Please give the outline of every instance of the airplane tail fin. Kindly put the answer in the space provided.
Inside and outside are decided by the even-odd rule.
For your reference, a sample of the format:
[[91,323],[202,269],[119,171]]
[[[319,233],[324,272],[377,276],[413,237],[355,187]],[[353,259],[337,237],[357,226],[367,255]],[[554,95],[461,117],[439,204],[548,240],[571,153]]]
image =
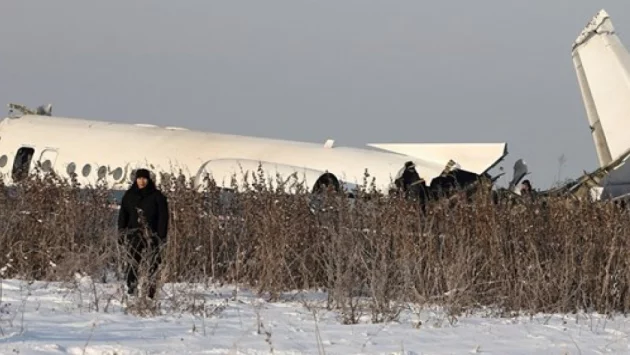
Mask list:
[[507,143],[457,143],[447,144],[429,143],[423,144],[415,143],[403,144],[391,143],[393,144],[367,144],[369,146],[399,154],[411,156],[416,158],[434,161],[444,166],[453,161],[462,169],[477,174],[483,174],[500,162],[507,154]]
[[592,19],[582,31],[575,41],[572,47],[572,54],[574,66],[599,162],[600,167],[606,166],[623,156],[630,148],[630,140],[627,135],[630,130],[630,55],[620,40],[616,33],[609,15],[602,8]]

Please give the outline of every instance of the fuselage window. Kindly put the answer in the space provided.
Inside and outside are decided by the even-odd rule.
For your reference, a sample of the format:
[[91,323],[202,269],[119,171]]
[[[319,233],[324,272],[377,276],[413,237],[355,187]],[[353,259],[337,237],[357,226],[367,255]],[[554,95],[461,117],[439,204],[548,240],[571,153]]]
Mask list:
[[85,164],[82,170],[82,174],[85,178],[86,177],[90,174],[91,170],[91,168],[90,164]]
[[69,163],[66,169],[67,173],[71,176],[75,174],[76,168],[76,164],[72,162],[70,163]]
[[8,159],[7,155],[2,155],[0,158],[0,168],[4,168],[7,164],[8,163]]
[[13,167],[12,174],[12,178],[15,182],[23,179],[28,176],[30,164],[34,153],[34,149],[29,147],[23,147],[19,148],[15,157]]
[[103,166],[102,166],[98,169],[97,174],[99,179],[104,179],[106,177],[107,171],[107,167]]
[[47,160],[43,162],[41,166],[42,171],[46,172],[50,172],[52,169],[52,162],[49,160]]
[[116,180],[120,180],[123,176],[123,172],[122,168],[119,167],[115,169],[112,174],[114,179]]

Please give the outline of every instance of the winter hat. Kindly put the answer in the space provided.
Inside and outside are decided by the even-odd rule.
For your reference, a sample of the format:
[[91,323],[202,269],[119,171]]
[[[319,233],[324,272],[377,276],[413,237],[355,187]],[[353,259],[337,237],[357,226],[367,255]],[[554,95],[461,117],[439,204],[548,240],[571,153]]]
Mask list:
[[146,169],[138,169],[135,174],[135,177],[136,179],[142,177],[150,180],[151,179],[150,172]]

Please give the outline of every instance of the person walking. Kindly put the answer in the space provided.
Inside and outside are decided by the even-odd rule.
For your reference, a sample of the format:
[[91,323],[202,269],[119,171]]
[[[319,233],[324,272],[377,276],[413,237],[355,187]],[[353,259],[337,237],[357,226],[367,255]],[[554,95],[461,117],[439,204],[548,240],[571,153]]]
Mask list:
[[138,280],[138,270],[143,254],[147,255],[149,264],[148,287],[148,297],[153,299],[155,295],[157,286],[157,269],[161,261],[161,250],[167,239],[167,232],[169,220],[168,202],[166,196],[156,187],[148,169],[138,169],[135,174],[135,179],[132,185],[125,193],[122,198],[118,218],[119,243],[127,246],[129,261],[126,274],[127,293],[131,295],[136,292]]

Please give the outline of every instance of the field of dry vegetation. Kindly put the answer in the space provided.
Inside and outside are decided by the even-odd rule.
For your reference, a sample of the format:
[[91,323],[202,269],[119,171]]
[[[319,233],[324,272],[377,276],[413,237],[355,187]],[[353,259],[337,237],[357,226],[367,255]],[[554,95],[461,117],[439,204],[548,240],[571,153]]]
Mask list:
[[[480,192],[469,202],[431,204],[423,216],[418,204],[401,198],[383,196],[365,189],[354,199],[336,195],[322,195],[314,202],[306,191],[288,195],[258,183],[231,196],[229,200],[221,199],[212,183],[204,193],[193,191],[186,179],[172,179],[159,186],[168,197],[171,214],[169,236],[160,273],[162,282],[216,282],[247,285],[273,301],[286,291],[319,288],[328,291],[328,307],[340,310],[345,323],[353,323],[366,313],[375,322],[394,320],[406,304],[441,305],[458,314],[489,306],[499,315],[510,315],[515,313],[593,311],[605,313],[625,312],[630,308],[629,221],[627,212],[614,204],[571,201],[561,198],[539,200],[524,204],[493,202],[488,193]],[[110,203],[111,198],[103,187],[81,190],[71,184],[49,176],[45,179],[34,179],[11,188],[0,184],[0,277],[67,282],[78,270],[100,280],[106,269],[120,271],[126,259],[117,243],[116,226],[117,211]]]

